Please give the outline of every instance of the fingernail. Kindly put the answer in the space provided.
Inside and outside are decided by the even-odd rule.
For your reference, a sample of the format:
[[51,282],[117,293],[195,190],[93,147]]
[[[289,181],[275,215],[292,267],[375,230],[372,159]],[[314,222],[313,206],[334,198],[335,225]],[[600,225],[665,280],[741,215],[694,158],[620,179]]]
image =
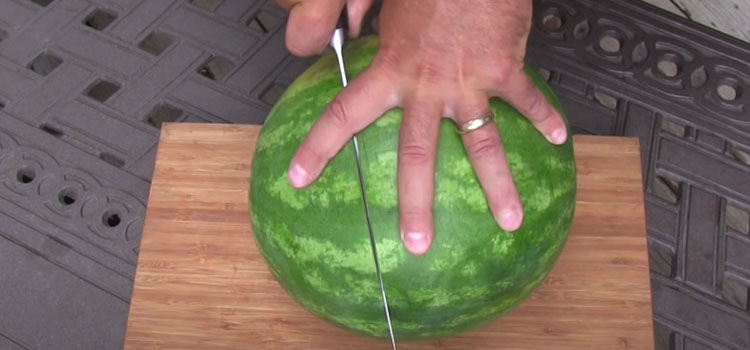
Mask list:
[[403,239],[406,246],[409,251],[415,254],[422,254],[426,252],[429,247],[429,243],[427,235],[423,233],[417,232],[410,232],[403,235]]
[[559,128],[554,131],[553,132],[551,136],[550,141],[555,144],[560,144],[564,143],[567,136],[567,134],[564,128]]
[[497,219],[498,223],[499,223],[500,227],[507,231],[514,231],[518,229],[521,223],[521,214],[515,210],[508,210],[501,214]]
[[295,164],[291,167],[289,175],[290,179],[293,186],[298,187],[303,187],[308,179],[308,172],[304,170],[301,166]]

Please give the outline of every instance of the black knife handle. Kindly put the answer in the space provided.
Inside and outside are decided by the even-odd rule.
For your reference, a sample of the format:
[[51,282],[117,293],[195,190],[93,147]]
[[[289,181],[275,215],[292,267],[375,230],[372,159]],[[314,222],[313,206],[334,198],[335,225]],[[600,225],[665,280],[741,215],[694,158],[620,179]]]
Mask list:
[[346,5],[345,5],[340,16],[337,24],[336,29],[343,29],[346,33],[348,30],[348,14],[347,16],[348,11]]

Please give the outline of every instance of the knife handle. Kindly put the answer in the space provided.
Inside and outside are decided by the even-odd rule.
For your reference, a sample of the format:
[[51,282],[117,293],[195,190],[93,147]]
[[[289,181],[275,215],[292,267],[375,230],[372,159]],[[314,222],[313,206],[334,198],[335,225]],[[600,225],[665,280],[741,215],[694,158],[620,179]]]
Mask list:
[[348,11],[346,5],[345,5],[340,16],[337,24],[336,29],[343,29],[346,33],[348,30]]

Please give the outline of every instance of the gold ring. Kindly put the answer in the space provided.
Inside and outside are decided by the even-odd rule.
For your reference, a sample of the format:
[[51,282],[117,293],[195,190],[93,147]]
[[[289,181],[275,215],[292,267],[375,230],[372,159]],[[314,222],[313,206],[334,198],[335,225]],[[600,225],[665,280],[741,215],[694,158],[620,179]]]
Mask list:
[[456,129],[459,134],[465,134],[471,131],[478,129],[494,120],[494,114],[490,110],[486,115],[479,118],[473,119],[466,122],[462,124]]

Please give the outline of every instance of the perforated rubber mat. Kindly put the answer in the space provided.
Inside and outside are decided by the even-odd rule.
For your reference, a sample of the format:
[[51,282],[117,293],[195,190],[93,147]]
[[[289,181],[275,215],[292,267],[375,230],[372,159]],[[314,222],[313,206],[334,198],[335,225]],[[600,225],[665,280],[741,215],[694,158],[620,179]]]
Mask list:
[[[118,349],[122,344],[159,129],[162,122],[201,122],[260,123],[280,94],[313,60],[290,57],[284,48],[284,13],[270,1],[229,0],[0,0],[0,349]],[[747,309],[750,273],[750,45],[699,27],[685,20],[636,1],[538,0],[528,60],[545,74],[562,99],[577,133],[637,136],[642,142],[654,304],[657,349],[750,349],[750,314]]]

